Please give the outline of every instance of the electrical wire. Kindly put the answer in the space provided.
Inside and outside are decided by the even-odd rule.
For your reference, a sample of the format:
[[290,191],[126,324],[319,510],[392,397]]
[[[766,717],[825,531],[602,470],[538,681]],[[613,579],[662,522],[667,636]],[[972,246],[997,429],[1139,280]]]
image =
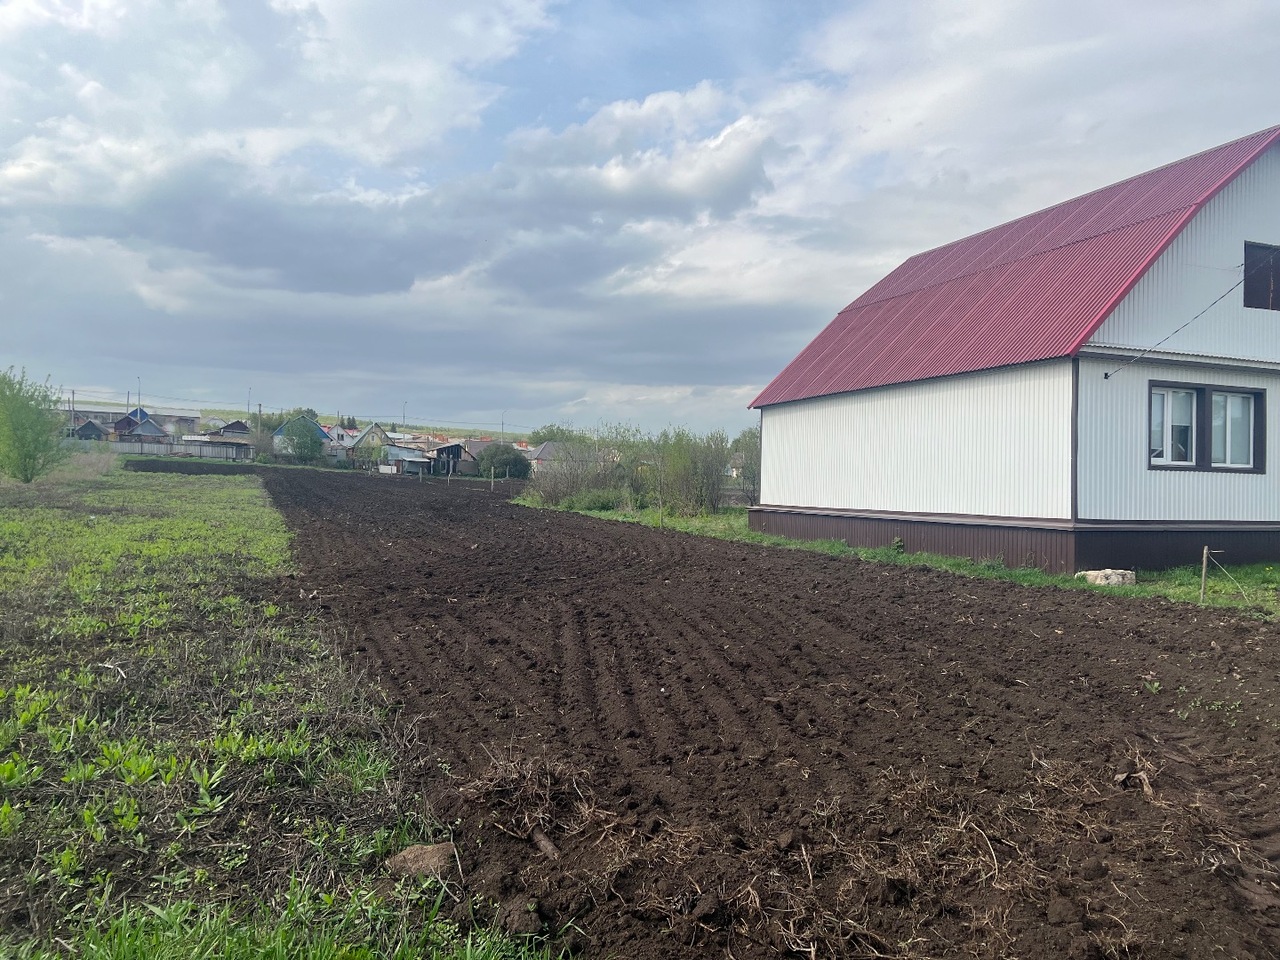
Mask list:
[[[1205,314],[1239,287],[1243,285],[1248,278],[1265,267],[1271,267],[1274,263],[1276,255],[1280,248],[1276,249],[1247,273],[1242,273],[1241,277],[1211,303],[1154,345],[1145,349],[1136,356],[1121,364],[1113,370],[1103,374],[1103,379],[1109,379],[1117,373],[1153,352]],[[1232,269],[1243,269],[1244,262]]]

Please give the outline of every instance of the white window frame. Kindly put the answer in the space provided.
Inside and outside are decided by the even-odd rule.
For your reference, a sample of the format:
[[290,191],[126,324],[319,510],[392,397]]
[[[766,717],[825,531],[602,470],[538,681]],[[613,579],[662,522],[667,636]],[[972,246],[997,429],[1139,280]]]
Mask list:
[[[1150,465],[1194,468],[1197,464],[1197,432],[1198,404],[1200,400],[1200,390],[1166,386],[1151,386],[1149,392],[1147,443]],[[1188,395],[1191,401],[1190,432],[1186,460],[1172,459],[1171,454],[1173,447],[1173,408],[1175,395]],[[1151,420],[1154,414],[1156,396],[1162,397],[1163,417],[1160,456],[1151,448],[1152,425]]]
[[[1256,415],[1256,399],[1253,393],[1220,391],[1214,391],[1210,397],[1210,463],[1213,469],[1232,470],[1248,470],[1253,468],[1255,459],[1255,442],[1254,419]],[[1247,401],[1248,407],[1248,420],[1246,427],[1248,458],[1247,462],[1231,462],[1230,457],[1232,448],[1233,430],[1230,408],[1232,399]],[[1213,420],[1213,408],[1220,397],[1223,403],[1223,442],[1224,460],[1214,459],[1213,447],[1216,425]]]

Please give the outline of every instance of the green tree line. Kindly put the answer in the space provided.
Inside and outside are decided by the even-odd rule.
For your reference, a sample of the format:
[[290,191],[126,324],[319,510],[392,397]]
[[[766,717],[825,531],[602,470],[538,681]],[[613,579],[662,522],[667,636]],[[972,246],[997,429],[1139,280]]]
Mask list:
[[[546,425],[530,434],[531,444],[553,439],[558,445],[553,455],[540,465],[530,484],[530,493],[548,505],[587,509],[654,509],[683,514],[714,513],[720,509],[727,491],[736,486],[750,503],[757,503],[759,488],[759,428],[748,428],[731,441],[723,430],[699,435],[682,427],[671,427],[655,434],[616,424],[590,433],[562,425]],[[736,478],[727,477],[731,467],[738,469]]]

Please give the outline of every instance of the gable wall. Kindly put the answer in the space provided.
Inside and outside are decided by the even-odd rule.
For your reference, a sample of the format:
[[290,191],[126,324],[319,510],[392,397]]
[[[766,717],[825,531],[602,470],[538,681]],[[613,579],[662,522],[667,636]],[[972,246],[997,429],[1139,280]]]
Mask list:
[[853,510],[1066,519],[1070,517],[1072,372],[1068,359],[769,406],[762,410],[762,504]]
[[[1087,346],[1114,346],[1149,349],[1208,306],[1240,279],[1245,240],[1280,245],[1280,144],[1276,144],[1226,187],[1193,219],[1092,337]],[[1182,353],[1280,363],[1280,312],[1243,308],[1243,292],[1239,287],[1159,348],[1162,353]]]
[[[1264,374],[1223,367],[1213,368],[1139,361],[1117,370],[1118,362],[1081,359],[1079,376],[1078,515],[1083,520],[1190,521],[1280,521],[1280,372]],[[1263,474],[1215,471],[1149,470],[1148,465],[1148,394],[1152,380],[1266,389],[1267,472]],[[1115,371],[1108,380],[1102,374]]]

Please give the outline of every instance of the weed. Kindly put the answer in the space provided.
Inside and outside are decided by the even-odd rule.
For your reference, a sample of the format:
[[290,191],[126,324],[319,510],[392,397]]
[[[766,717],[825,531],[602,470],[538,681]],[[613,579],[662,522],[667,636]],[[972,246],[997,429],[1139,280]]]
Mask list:
[[0,805],[0,837],[6,838],[14,836],[22,823],[24,816],[20,809],[12,805],[9,799],[5,799]]

